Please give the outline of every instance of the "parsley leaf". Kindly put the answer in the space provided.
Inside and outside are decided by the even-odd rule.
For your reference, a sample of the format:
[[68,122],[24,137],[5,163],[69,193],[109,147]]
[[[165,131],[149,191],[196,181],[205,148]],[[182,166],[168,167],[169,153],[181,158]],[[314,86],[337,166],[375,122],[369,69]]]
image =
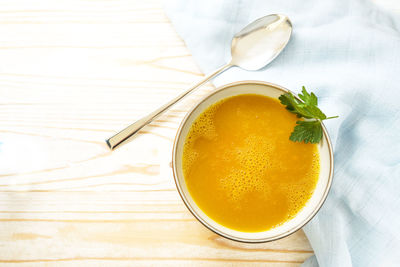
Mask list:
[[319,121],[316,120],[312,121],[297,121],[294,130],[291,134],[289,138],[291,141],[298,142],[304,141],[304,143],[317,143],[321,140],[323,133],[322,134],[322,129],[321,122]]
[[311,114],[305,109],[303,104],[301,103],[296,99],[294,97],[291,93],[287,93],[282,95],[279,97],[280,102],[284,105],[286,105],[286,109],[295,114],[300,118],[302,117],[307,118],[312,118],[312,114]]
[[311,94],[309,94],[306,90],[304,86],[302,88],[302,94],[299,94],[300,99],[301,99],[308,105],[312,105],[317,106],[318,104],[318,100],[315,94],[311,92]]
[[302,93],[298,95],[301,100],[296,99],[292,93],[290,92],[283,94],[279,97],[281,104],[285,105],[287,110],[297,115],[298,118],[303,118],[308,120],[301,120],[297,121],[294,130],[290,135],[289,139],[295,142],[315,143],[319,143],[323,135],[322,126],[321,122],[324,120],[338,117],[339,116],[330,117],[328,118],[318,107],[318,100],[317,96],[313,93],[308,93],[304,86],[302,88]]

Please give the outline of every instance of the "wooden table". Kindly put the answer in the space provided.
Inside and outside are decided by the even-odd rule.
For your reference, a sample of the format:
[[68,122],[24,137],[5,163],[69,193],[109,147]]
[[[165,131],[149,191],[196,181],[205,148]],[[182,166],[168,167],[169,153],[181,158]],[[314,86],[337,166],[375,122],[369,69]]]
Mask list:
[[174,135],[186,111],[201,96],[214,88],[210,85],[205,86],[144,129],[134,141],[111,153],[106,146],[104,140],[121,128],[168,100],[202,76],[183,42],[178,36],[165,15],[160,0],[142,1],[53,1],[3,0],[0,10],[0,264],[6,266],[80,266],[179,266],[183,265],[198,266],[250,266],[262,263],[274,266],[297,266],[314,253],[302,231],[279,241],[262,244],[242,244],[219,237],[197,222],[182,203],[174,185],[171,167],[171,154]]

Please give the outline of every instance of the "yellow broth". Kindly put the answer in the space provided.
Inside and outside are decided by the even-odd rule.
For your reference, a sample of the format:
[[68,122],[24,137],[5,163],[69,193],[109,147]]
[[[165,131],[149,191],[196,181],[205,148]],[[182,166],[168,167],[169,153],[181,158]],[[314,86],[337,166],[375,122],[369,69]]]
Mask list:
[[185,140],[183,155],[183,173],[189,192],[198,206],[211,218],[225,227],[244,232],[255,232],[264,231],[277,226],[294,217],[305,205],[313,193],[319,174],[319,155],[317,145],[291,142],[289,137],[298,119],[295,115],[289,112],[275,99],[260,95],[246,94],[227,98],[207,108],[193,123]]

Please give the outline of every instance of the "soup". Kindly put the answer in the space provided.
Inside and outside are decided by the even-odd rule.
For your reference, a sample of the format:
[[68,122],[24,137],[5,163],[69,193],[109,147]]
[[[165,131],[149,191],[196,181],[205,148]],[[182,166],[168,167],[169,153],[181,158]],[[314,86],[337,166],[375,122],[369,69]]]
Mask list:
[[317,145],[291,142],[289,137],[298,119],[295,115],[289,112],[275,99],[264,96],[252,94],[246,94],[226,98],[208,107],[193,123],[186,138],[183,150],[182,167],[184,178],[189,192],[199,208],[212,219],[224,226],[241,232],[258,232],[268,230],[279,225],[292,218],[302,209],[310,198],[317,183],[319,172],[319,154]]

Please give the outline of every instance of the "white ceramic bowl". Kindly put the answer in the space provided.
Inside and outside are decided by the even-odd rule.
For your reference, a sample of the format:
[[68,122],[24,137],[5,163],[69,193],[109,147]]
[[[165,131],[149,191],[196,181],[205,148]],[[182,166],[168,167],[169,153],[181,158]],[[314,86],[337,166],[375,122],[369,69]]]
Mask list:
[[323,138],[318,146],[320,154],[320,175],[316,187],[312,196],[303,209],[292,219],[286,222],[281,225],[266,231],[249,233],[233,230],[218,223],[205,214],[197,205],[191,196],[186,185],[182,170],[182,157],[185,140],[192,124],[195,120],[206,108],[222,99],[233,96],[243,94],[257,94],[277,98],[283,93],[288,92],[288,90],[280,86],[266,82],[256,81],[242,81],[225,85],[214,91],[200,101],[184,118],[178,130],[173,149],[173,170],[175,182],[179,193],[188,209],[201,223],[214,232],[220,235],[233,240],[244,242],[265,242],[275,240],[290,235],[305,225],[319,210],[326,198],[332,181],[333,171],[333,154],[330,140],[324,125],[323,128]]

